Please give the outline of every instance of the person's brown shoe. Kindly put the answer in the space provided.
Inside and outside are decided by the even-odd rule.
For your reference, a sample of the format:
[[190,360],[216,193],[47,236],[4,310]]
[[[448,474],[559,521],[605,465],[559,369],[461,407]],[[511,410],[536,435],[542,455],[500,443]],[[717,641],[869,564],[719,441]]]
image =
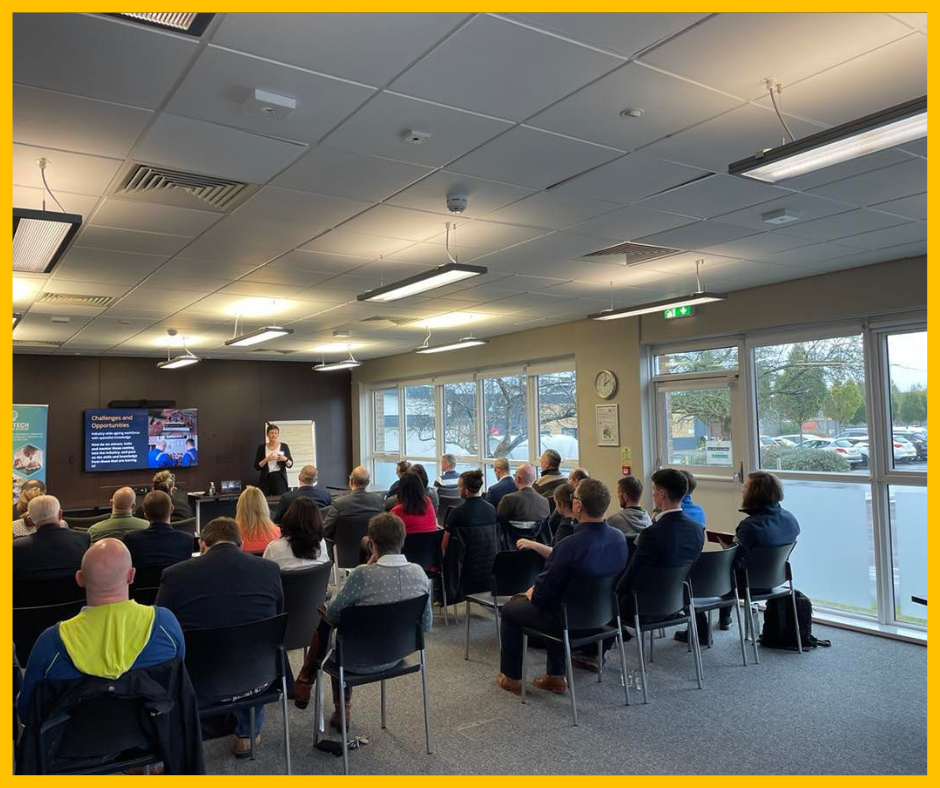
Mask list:
[[[342,725],[340,706],[336,705],[333,713],[330,718],[329,725],[337,731],[341,731]],[[350,705],[346,703],[345,712],[347,732],[350,724]]]
[[521,696],[521,681],[511,679],[500,672],[497,676],[496,682],[501,688],[518,696]]
[[567,692],[568,688],[567,681],[564,676],[553,676],[545,674],[535,677],[532,682],[537,688],[553,692],[559,694],[563,694]]
[[577,655],[572,655],[571,660],[573,666],[594,673],[598,673],[599,671],[597,659],[589,657]]
[[292,694],[295,707],[302,709],[306,709],[309,704],[312,689],[315,682],[312,676],[307,675],[305,671],[301,670],[295,680],[293,693]]
[[[246,737],[237,737],[235,741],[234,754],[236,758],[242,759],[250,757],[251,753],[251,745],[250,738]],[[259,734],[255,739],[255,747],[259,746],[261,742],[261,738]]]

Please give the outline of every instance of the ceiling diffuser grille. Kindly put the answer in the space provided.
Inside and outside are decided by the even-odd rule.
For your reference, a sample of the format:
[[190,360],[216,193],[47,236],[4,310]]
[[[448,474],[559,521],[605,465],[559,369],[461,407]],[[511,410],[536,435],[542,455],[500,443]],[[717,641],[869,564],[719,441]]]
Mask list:
[[626,258],[626,265],[636,265],[680,253],[680,250],[631,242],[626,242],[595,251],[583,256],[584,259],[589,258],[614,256]]
[[108,307],[115,301],[115,297],[107,296],[83,295],[46,292],[40,295],[36,300],[37,303],[42,303],[59,305],[84,306],[104,308]]
[[63,343],[59,341],[20,340],[13,339],[12,344],[14,348],[19,347],[27,348],[28,347],[41,347],[56,348],[61,347]]
[[140,164],[131,167],[121,182],[114,194],[129,197],[158,197],[175,192],[184,192],[204,204],[221,211],[229,211],[242,201],[248,194],[249,185],[245,183],[156,166]]
[[197,37],[201,36],[214,16],[214,13],[181,12],[117,12],[109,15],[127,19],[145,25],[187,34]]

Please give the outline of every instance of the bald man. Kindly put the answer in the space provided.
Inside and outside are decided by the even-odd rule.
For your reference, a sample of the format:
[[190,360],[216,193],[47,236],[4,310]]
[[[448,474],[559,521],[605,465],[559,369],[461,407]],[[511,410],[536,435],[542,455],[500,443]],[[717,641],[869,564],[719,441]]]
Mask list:
[[550,508],[548,500],[533,488],[536,477],[535,469],[530,463],[523,463],[517,467],[513,477],[517,491],[503,496],[499,503],[497,514],[498,519],[501,524],[506,525],[511,521],[530,521],[537,522],[549,518]]
[[149,527],[149,521],[133,516],[136,503],[136,494],[131,487],[123,487],[114,492],[110,501],[112,512],[111,518],[95,524],[87,532],[93,543],[106,538],[113,538],[123,540],[125,534],[134,530],[142,530]]
[[135,577],[130,554],[121,540],[106,538],[93,544],[84,555],[80,569],[75,576],[77,584],[85,589],[87,604],[77,616],[49,627],[40,635],[31,651],[17,705],[21,719],[27,719],[33,694],[38,683],[46,679],[75,679],[87,676],[116,679],[128,671],[153,666],[185,655],[184,637],[176,617],[166,608],[143,606],[129,599],[129,587]]
[[369,471],[364,466],[357,466],[352,471],[349,477],[349,493],[337,499],[324,511],[324,534],[327,538],[334,539],[338,523],[351,520],[365,520],[384,511],[384,501],[381,495],[372,493],[367,490],[371,480]]
[[298,479],[300,485],[297,489],[281,494],[277,511],[273,519],[275,523],[280,523],[282,518],[290,507],[294,500],[301,497],[313,498],[321,508],[331,505],[332,499],[330,493],[317,486],[318,470],[312,465],[304,465],[299,472]]

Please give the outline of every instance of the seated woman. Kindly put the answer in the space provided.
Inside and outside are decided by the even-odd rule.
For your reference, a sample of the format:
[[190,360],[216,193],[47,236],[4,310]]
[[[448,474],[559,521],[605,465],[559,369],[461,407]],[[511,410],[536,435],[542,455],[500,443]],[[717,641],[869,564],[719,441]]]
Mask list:
[[[388,604],[429,594],[429,582],[422,567],[408,562],[401,552],[406,537],[404,523],[394,515],[383,513],[374,516],[370,521],[368,534],[373,553],[371,563],[354,568],[330,603],[321,612],[321,622],[314,636],[303,667],[295,682],[295,705],[300,709],[307,708],[318,665],[324,660],[328,649],[330,632],[340,621],[344,610],[351,607]],[[338,731],[341,727],[340,714],[340,690],[338,680],[333,679],[333,699],[335,709],[329,724]],[[373,673],[388,669],[393,665],[358,665],[346,664],[344,668],[357,673]],[[432,614],[429,596],[422,618],[422,629],[426,632],[431,630]],[[348,727],[350,716],[351,688],[347,687],[345,693],[345,714]]]
[[434,507],[426,492],[426,488],[420,475],[412,471],[408,471],[401,476],[398,494],[399,502],[392,508],[391,513],[403,520],[407,534],[438,530],[438,526]]
[[445,552],[451,534],[455,529],[481,526],[496,527],[497,523],[496,510],[490,503],[482,498],[483,474],[478,468],[462,472],[458,478],[457,489],[463,502],[449,511],[444,527],[447,532],[443,539],[443,548]]
[[235,519],[239,527],[242,540],[242,550],[246,552],[261,554],[266,548],[268,544],[280,537],[280,530],[271,520],[269,507],[265,497],[259,488],[249,485],[241,494],[237,502]]
[[547,559],[552,552],[554,546],[558,544],[561,540],[571,535],[578,524],[574,517],[572,506],[572,500],[575,489],[574,485],[566,482],[555,487],[553,495],[556,506],[556,513],[560,513],[561,519],[555,531],[552,547],[527,539],[519,539],[516,543],[517,549],[532,549]]
[[263,557],[278,563],[282,571],[294,571],[327,562],[329,558],[323,539],[323,525],[319,506],[313,498],[302,497],[295,500],[282,518],[280,525],[281,537],[268,543],[264,550]]
[[[430,485],[427,472],[423,465],[416,463],[410,466],[409,470],[419,475],[425,488],[426,494],[431,501],[436,514],[439,510],[440,501],[436,488]],[[399,502],[399,494],[400,480],[395,485],[394,495],[390,489],[385,501],[385,511],[391,511]]]

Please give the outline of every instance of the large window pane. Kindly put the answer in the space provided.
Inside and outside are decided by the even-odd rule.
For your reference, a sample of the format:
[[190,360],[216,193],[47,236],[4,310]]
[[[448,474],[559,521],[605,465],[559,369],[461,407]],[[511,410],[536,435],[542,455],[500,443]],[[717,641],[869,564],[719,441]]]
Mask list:
[[758,414],[761,467],[773,470],[792,470],[818,472],[857,472],[864,476],[869,463],[863,345],[861,335],[848,336],[760,347],[755,350],[756,397]]
[[397,463],[375,460],[373,466],[371,490],[387,490],[393,482],[397,480],[396,467]]
[[734,463],[731,427],[731,393],[727,385],[716,387],[663,391],[660,400],[664,410],[665,440],[665,464],[724,467],[731,467]]
[[868,484],[800,481],[784,479],[785,498],[782,505],[796,517],[801,527],[798,543],[790,558],[795,585],[818,606],[872,616],[877,616],[877,601],[870,488]]
[[730,347],[662,354],[656,356],[656,375],[677,374],[721,370],[734,370],[738,368],[738,347]]
[[562,460],[577,459],[579,455],[578,438],[576,378],[574,371],[561,372],[539,375],[537,379],[539,431],[539,454],[546,449],[554,449],[560,453]]
[[377,390],[373,392],[373,413],[374,437],[373,452],[379,454],[396,453],[400,450],[399,430],[398,389],[389,389]]
[[478,444],[476,420],[476,383],[472,381],[443,384],[443,421],[445,452],[460,455],[476,456],[478,452]]
[[927,549],[927,534],[929,518],[928,507],[928,487],[891,485],[889,489],[889,499],[893,561],[893,574],[895,594],[895,615],[898,620],[927,626],[927,608],[911,601],[912,594],[926,598],[928,578]]
[[404,388],[406,429],[405,444],[405,453],[409,456],[417,456],[434,457],[437,452],[436,444],[435,407],[434,387],[430,385],[421,385]]
[[495,458],[506,457],[514,460],[525,461],[529,459],[529,450],[527,436],[527,381],[525,376],[511,376],[499,378],[491,378],[484,380],[483,387],[484,403],[484,428],[486,456]]
[[887,339],[890,395],[890,411],[893,467],[898,470],[927,472],[927,332],[913,332],[889,335]]

